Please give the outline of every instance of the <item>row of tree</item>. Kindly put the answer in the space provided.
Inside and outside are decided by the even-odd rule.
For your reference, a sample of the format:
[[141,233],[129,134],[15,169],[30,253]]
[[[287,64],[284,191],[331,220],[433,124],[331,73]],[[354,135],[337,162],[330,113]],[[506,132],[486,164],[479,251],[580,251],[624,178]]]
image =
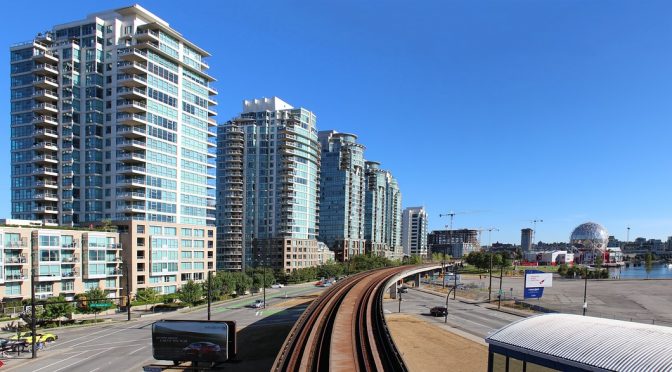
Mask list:
[[471,252],[463,259],[466,263],[475,267],[482,270],[486,270],[493,266],[493,268],[506,267],[504,268],[511,266],[511,261],[506,254],[488,252],[474,251],[476,252]]
[[[190,281],[183,284],[177,293],[163,295],[151,288],[141,289],[136,293],[131,305],[139,305],[170,304],[178,301],[182,305],[197,305],[207,301],[208,288],[211,293],[211,300],[217,301],[245,294],[250,291],[255,292],[260,291],[264,286],[269,287],[275,283],[294,284],[312,281],[322,278],[333,278],[379,268],[397,266],[402,264],[420,264],[423,260],[417,256],[408,257],[401,261],[374,255],[359,255],[346,262],[331,262],[315,267],[310,267],[294,270],[290,273],[286,273],[282,270],[275,270],[268,268],[257,268],[249,269],[243,272],[233,272],[223,271],[213,272],[210,277],[201,283]],[[63,296],[53,297],[41,302],[36,308],[36,321],[40,324],[56,321],[60,324],[62,320],[68,317],[74,312],[97,314],[103,311],[116,306],[105,291],[99,288],[93,288],[84,293],[77,294],[74,301],[67,301]],[[22,313],[22,319],[27,323],[31,323],[31,311]],[[435,262],[441,262],[443,258],[440,254],[436,254],[430,259]],[[23,305],[29,305],[31,300],[24,300]],[[22,306],[20,302],[13,306]]]
[[[208,288],[211,293],[211,299],[217,301],[245,294],[249,292],[257,292],[265,287],[269,287],[275,283],[294,284],[312,281],[322,278],[332,278],[378,268],[400,265],[400,261],[393,261],[384,257],[372,255],[357,255],[347,262],[331,262],[315,267],[300,268],[287,273],[282,270],[276,270],[258,267],[241,272],[218,271],[211,274],[210,278],[201,283],[191,281],[184,283],[176,295],[161,295],[154,289],[142,289],[138,291],[132,304],[135,305],[165,303],[170,303],[177,299],[183,304],[196,305],[203,303],[207,300]],[[419,263],[423,260],[413,258],[406,261],[410,263]]]

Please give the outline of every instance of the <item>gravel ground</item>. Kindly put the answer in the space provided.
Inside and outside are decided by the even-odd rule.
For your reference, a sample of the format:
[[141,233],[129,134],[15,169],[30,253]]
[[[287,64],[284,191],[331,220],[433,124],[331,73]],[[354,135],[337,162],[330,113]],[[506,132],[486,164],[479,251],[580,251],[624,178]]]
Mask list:
[[411,371],[445,371],[449,369],[456,371],[477,371],[481,372],[487,370],[487,360],[488,352],[486,346],[428,323],[419,316],[403,314],[386,314],[386,320],[394,341]]

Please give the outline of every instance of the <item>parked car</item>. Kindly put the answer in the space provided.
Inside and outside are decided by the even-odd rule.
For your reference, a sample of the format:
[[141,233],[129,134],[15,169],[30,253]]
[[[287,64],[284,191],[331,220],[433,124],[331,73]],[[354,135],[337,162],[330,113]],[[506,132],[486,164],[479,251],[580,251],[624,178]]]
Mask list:
[[447,314],[447,308],[444,306],[437,306],[430,309],[430,314],[435,317],[444,316]]
[[402,293],[407,293],[408,291],[408,287],[404,286],[403,286],[399,288],[399,292]]
[[263,300],[256,300],[255,302],[251,304],[251,307],[254,308],[260,308],[264,307],[265,304]]
[[285,285],[278,283],[274,283],[276,284],[271,285],[271,288],[277,289],[278,288],[283,288],[284,286]]
[[221,348],[219,345],[209,342],[196,342],[192,343],[183,349],[183,351],[187,356],[200,358],[204,358],[208,359],[215,358],[217,353],[221,352]]
[[14,341],[22,341],[31,344],[35,340],[38,342],[52,342],[58,339],[58,336],[50,333],[45,333],[43,334],[39,333],[34,337],[32,336],[32,332],[22,332],[17,335],[10,337],[9,340]]

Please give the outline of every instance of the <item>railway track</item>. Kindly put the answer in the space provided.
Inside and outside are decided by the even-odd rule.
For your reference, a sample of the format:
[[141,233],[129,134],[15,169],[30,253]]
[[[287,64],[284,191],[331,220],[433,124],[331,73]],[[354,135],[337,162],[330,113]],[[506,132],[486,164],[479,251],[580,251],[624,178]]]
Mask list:
[[385,283],[407,268],[397,268],[380,269],[357,274],[344,279],[328,289],[310,305],[297,321],[284,343],[272,367],[273,371],[408,371],[403,360],[392,340],[385,322],[382,303],[385,290]]

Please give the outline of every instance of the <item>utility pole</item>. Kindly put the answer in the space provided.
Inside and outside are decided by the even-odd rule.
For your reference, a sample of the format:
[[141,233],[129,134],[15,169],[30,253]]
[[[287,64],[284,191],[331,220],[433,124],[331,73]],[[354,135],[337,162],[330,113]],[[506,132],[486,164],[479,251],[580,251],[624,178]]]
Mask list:
[[402,293],[400,288],[397,289],[397,290],[399,298],[398,307],[399,305],[398,310],[399,314],[401,311],[402,294]]
[[488,287],[489,295],[488,300],[490,303],[491,299],[492,279],[492,273],[493,255],[491,243],[491,232],[494,231],[501,231],[497,228],[491,227],[490,228],[479,230],[480,231],[488,231],[488,242],[487,249],[489,256],[490,261],[489,270],[489,289]]
[[[451,254],[452,252],[453,230],[453,221],[454,217],[457,213],[451,211],[451,212],[443,214],[439,214],[440,218],[450,216],[450,223],[448,233],[448,243],[451,249]],[[446,247],[444,247],[444,253],[442,263],[442,273],[443,277],[442,284],[442,288],[446,288],[446,276],[447,272],[446,267]]]
[[125,262],[124,264],[126,268],[126,283],[127,299],[126,297],[127,303],[127,321],[131,321],[131,296],[130,277],[131,275],[130,262]]
[[[262,264],[263,276],[263,290],[262,288],[263,296],[263,307],[265,310],[266,306],[266,276],[265,263],[267,254],[267,250],[265,248],[264,252]],[[267,248],[266,244],[265,247]]]
[[490,259],[489,272],[489,285],[488,292],[489,290],[488,298],[488,302],[491,302],[492,282],[492,278],[493,258],[493,253],[491,252],[489,252]]
[[454,285],[453,298],[455,301],[456,297],[457,281],[457,272],[458,274],[457,263],[455,262],[453,263],[454,269]]
[[31,253],[31,318],[32,348],[32,357],[33,359],[37,358],[36,339],[36,311],[35,306],[36,298],[35,291],[36,293],[35,283],[36,279],[35,278],[37,267],[36,269],[38,255],[34,245],[34,241],[37,237],[31,235],[31,241],[30,245]]
[[212,275],[211,277],[212,271],[208,269],[207,286],[207,320],[210,321],[211,319],[211,307],[212,289],[212,285],[211,281],[212,279]]
[[501,309],[501,305],[502,295],[503,294],[502,289],[503,270],[504,264],[503,266],[503,261],[502,264],[500,267],[500,273],[499,292],[498,299],[499,297],[498,306],[498,310]]
[[587,315],[586,314],[587,308],[587,293],[588,273],[588,268],[586,267],[584,283],[584,295],[583,312],[583,316]]

